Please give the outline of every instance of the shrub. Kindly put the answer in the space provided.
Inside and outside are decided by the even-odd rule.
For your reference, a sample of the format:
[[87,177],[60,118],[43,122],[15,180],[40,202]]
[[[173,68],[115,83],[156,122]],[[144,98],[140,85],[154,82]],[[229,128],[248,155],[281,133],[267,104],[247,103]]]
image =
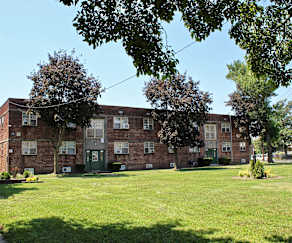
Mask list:
[[0,175],[0,179],[3,180],[8,180],[12,177],[11,176],[8,172],[2,172]]
[[199,167],[205,166],[209,166],[211,164],[212,160],[213,159],[207,158],[198,158],[198,162],[197,160],[198,164]]
[[251,175],[249,170],[242,170],[240,171],[239,172],[239,176],[242,177],[250,177]]
[[264,164],[262,162],[258,161],[257,161],[254,166],[253,169],[254,170],[251,170],[253,177],[259,179],[265,177]]
[[28,177],[30,178],[26,178],[26,182],[35,182],[39,181],[39,178],[37,177]]
[[110,162],[108,165],[108,169],[114,172],[116,172],[120,171],[120,170],[122,163],[120,162]]
[[80,173],[84,173],[85,171],[85,165],[83,164],[76,164],[75,169],[76,167],[76,172]]
[[231,159],[230,158],[222,157],[218,159],[218,163],[221,165],[229,165],[231,163]]
[[24,178],[29,178],[31,175],[32,174],[28,171],[24,171],[23,174]]
[[270,168],[266,170],[265,171],[264,173],[266,178],[271,178],[272,177],[271,168]]
[[13,178],[16,178],[18,171],[19,173],[19,168],[17,167],[15,167],[10,170],[10,171],[12,175]]

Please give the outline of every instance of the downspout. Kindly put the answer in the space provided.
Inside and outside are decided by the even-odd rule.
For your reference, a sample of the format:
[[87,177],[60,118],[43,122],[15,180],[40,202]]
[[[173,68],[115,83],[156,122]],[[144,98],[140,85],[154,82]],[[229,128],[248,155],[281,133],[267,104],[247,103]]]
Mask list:
[[231,115],[229,115],[230,123],[230,134],[231,148],[231,164],[233,161],[233,146],[232,141],[233,143],[232,138],[232,122]]

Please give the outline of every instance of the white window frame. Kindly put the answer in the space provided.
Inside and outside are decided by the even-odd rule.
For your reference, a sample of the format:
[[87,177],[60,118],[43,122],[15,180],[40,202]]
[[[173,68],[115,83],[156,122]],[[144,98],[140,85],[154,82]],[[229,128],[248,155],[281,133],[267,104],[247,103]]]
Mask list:
[[152,118],[146,117],[148,118],[143,118],[143,126],[144,130],[153,130],[154,128],[154,120]]
[[[37,126],[37,115],[35,114],[24,112],[22,112],[22,126]],[[35,124],[32,124],[33,121],[35,121]]]
[[231,152],[232,149],[231,142],[222,142],[222,152]]
[[[217,138],[217,128],[216,124],[205,124],[204,126],[205,140],[216,140]],[[210,135],[213,134],[212,136]]]
[[5,118],[4,114],[1,118],[0,116],[0,125],[3,129],[4,126]]
[[129,129],[129,124],[128,117],[114,117],[113,122],[113,129]]
[[222,133],[230,133],[231,129],[230,123],[226,122],[222,122],[224,123],[221,123],[221,129]]
[[245,152],[246,150],[246,142],[240,142],[240,152]]
[[155,142],[144,142],[144,154],[153,154],[155,150],[154,143]]
[[[89,138],[95,139],[100,138],[100,139],[104,138],[104,119],[92,119],[90,120],[91,126],[87,128],[86,129],[86,137]],[[98,134],[98,130],[102,130],[102,136],[99,136]],[[93,134],[93,136],[88,136],[88,134],[91,130]]]
[[174,152],[174,146],[173,145],[169,145],[168,148],[168,153],[173,154]]
[[189,147],[189,152],[192,153],[200,153],[200,148],[197,146],[193,147]]
[[22,155],[37,155],[37,141],[31,140],[33,141],[22,141]]
[[[74,141],[62,141],[62,144],[59,149],[59,154],[62,155],[76,155],[76,142]],[[73,152],[70,152],[70,150],[73,150]]]
[[114,154],[129,154],[129,143],[127,142],[114,142]]

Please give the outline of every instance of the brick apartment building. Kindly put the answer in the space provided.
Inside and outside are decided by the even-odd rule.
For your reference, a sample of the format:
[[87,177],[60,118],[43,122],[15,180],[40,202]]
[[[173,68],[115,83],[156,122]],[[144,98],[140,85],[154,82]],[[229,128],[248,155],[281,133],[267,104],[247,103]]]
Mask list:
[[[102,112],[98,114],[92,114],[91,128],[71,128],[66,131],[59,154],[59,168],[75,169],[77,164],[85,164],[86,171],[99,170],[106,170],[109,162],[119,161],[124,164],[123,168],[130,170],[153,168],[173,168],[174,156],[172,149],[159,142],[157,134],[159,128],[157,123],[151,118],[151,109],[136,108],[115,106],[102,106]],[[26,109],[21,106],[26,104],[26,100],[9,98],[0,109],[0,171],[7,171],[16,166],[21,169],[33,168],[35,173],[49,173],[53,171],[53,148],[51,142],[55,134],[38,116],[27,114]],[[205,156],[212,157],[216,160],[221,157],[231,158],[232,163],[246,163],[249,159],[249,144],[240,138],[239,130],[235,128],[231,116],[225,115],[209,114],[206,124],[200,128],[201,136],[205,142],[205,146],[199,149],[186,147],[179,150],[179,157],[185,167],[190,166],[189,162]]]

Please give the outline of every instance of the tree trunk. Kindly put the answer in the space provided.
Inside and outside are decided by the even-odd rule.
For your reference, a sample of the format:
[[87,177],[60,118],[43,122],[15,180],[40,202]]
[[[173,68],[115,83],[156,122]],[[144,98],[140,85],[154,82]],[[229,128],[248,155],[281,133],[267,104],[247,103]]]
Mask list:
[[272,163],[274,162],[273,159],[273,149],[272,147],[270,134],[268,132],[267,136],[267,140],[268,154],[268,163]]
[[255,145],[253,145],[251,144],[252,149],[253,153],[253,160],[255,164],[256,161],[256,154]]
[[175,166],[176,170],[179,170],[181,167],[178,156],[178,149],[176,148],[172,149],[174,150],[175,158]]
[[288,147],[285,143],[284,148],[285,158],[289,157],[288,156]]
[[265,152],[264,147],[264,143],[265,142],[261,141],[262,155],[262,160],[265,161],[265,157],[264,156]]
[[59,128],[58,129],[58,137],[56,143],[54,147],[54,169],[53,173],[56,174],[60,173],[59,172],[58,165],[58,160],[59,150],[62,144],[62,141],[65,128],[61,127]]

